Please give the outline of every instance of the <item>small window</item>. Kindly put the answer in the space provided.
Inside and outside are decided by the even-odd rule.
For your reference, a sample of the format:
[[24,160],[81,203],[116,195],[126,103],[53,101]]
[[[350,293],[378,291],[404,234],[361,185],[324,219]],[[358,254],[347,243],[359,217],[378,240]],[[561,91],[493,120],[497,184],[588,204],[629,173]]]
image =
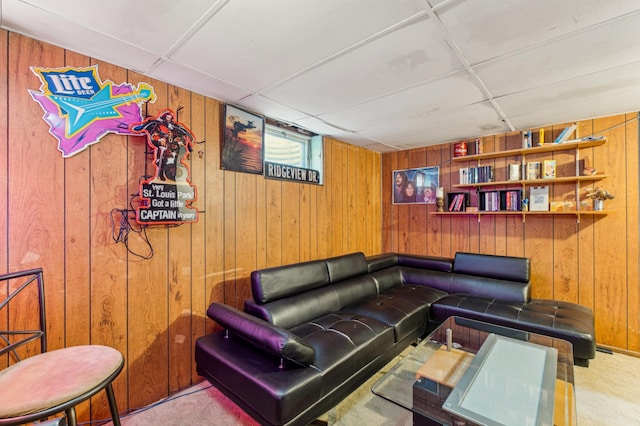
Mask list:
[[314,133],[267,118],[265,127],[264,154],[265,177],[286,180],[310,183],[322,184],[323,156],[322,136]]

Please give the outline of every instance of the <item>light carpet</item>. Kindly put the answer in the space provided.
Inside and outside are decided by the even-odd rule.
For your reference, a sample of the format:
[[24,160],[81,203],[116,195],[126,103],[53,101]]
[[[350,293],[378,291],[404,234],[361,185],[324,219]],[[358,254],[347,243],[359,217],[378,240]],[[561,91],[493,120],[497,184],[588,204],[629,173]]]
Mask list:
[[[583,426],[620,425],[640,425],[640,358],[617,353],[611,354],[599,352],[588,368],[574,367],[576,402],[578,425]],[[252,426],[258,424],[208,382],[204,381],[173,396],[127,415],[123,415],[121,421],[123,426],[146,426],[150,425],[179,426],[213,425],[220,426]],[[343,426],[365,425],[369,426],[412,425],[412,417],[409,412],[372,394],[371,385],[386,371],[399,360],[395,359],[337,406],[321,417],[328,425]]]

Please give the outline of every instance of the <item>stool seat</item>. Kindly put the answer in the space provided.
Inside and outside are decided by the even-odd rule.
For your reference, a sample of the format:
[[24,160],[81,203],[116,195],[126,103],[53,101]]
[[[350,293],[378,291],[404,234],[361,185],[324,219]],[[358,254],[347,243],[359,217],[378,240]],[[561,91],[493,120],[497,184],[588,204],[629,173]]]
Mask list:
[[27,358],[5,369],[0,372],[0,424],[10,424],[2,420],[19,417],[27,417],[33,420],[46,417],[69,409],[107,387],[111,393],[109,403],[112,404],[112,394],[111,383],[118,375],[124,366],[124,358],[120,352],[110,347],[98,345],[86,345],[65,348],[47,352]]

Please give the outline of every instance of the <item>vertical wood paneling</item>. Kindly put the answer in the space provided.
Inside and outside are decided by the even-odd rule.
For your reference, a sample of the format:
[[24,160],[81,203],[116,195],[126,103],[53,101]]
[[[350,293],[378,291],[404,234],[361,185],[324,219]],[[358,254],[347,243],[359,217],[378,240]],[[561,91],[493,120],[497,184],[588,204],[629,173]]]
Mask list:
[[182,322],[190,322],[191,326],[189,330],[188,341],[183,343],[189,347],[191,355],[188,360],[191,373],[191,384],[200,378],[197,373],[193,355],[195,340],[206,333],[206,323],[203,315],[207,306],[206,281],[206,266],[207,262],[206,251],[206,214],[205,210],[206,202],[206,148],[205,127],[205,100],[203,96],[191,93],[191,130],[196,138],[196,142],[205,142],[196,144],[190,156],[190,177],[192,185],[197,188],[197,198],[193,204],[199,209],[199,220],[194,224],[190,225],[191,231],[191,257],[190,261],[191,273],[191,298],[188,312],[181,313]]
[[[125,304],[129,323],[127,329],[127,351],[129,367],[129,406],[140,406],[150,399],[158,399],[167,395],[169,384],[168,370],[169,354],[168,348],[167,321],[169,313],[170,260],[169,233],[174,231],[164,227],[148,227],[146,233],[153,247],[153,257],[147,261],[128,253],[126,254],[127,300]],[[138,182],[144,174],[147,157],[144,152],[147,142],[144,136],[133,136],[128,138],[131,146],[129,150],[129,172],[122,171],[119,176],[128,176],[128,183],[121,196],[128,202],[128,194],[138,190]],[[147,111],[150,116],[155,117],[163,110],[169,107],[169,89],[166,84],[156,81],[152,81],[157,98],[155,104],[150,104]],[[127,77],[120,68],[107,64],[100,63],[99,68],[102,80],[108,78],[115,82],[126,81]],[[121,166],[116,163],[111,170],[103,170],[104,185],[107,192],[113,183],[112,170],[119,170]],[[147,253],[140,242],[132,248],[138,253]],[[107,136],[119,144],[121,138],[112,134]],[[103,149],[103,142],[93,146]],[[163,366],[159,369],[154,369],[155,364]],[[123,149],[119,149],[112,154],[119,154]],[[147,173],[154,174],[150,167]],[[100,162],[100,157],[92,163]],[[135,79],[141,76],[130,76]]]
[[595,317],[602,319],[596,322],[596,334],[601,342],[607,345],[625,348],[627,347],[627,282],[626,278],[628,262],[625,249],[629,238],[626,228],[626,197],[619,195],[625,193],[626,174],[624,157],[625,153],[624,145],[626,133],[623,124],[625,115],[594,119],[594,133],[602,132],[614,143],[608,143],[599,148],[594,160],[595,167],[609,173],[617,178],[604,180],[599,184],[618,196],[614,200],[606,201],[607,207],[617,212],[597,220],[595,224],[594,247],[596,253],[595,270]]
[[[215,301],[224,301],[224,200],[224,173],[221,169],[220,157],[221,109],[218,102],[207,98],[205,102],[205,115],[204,154],[206,171],[205,186],[198,188],[200,194],[204,193],[204,202],[196,205],[205,207],[204,221],[205,219],[206,246],[205,250],[206,256],[206,289],[205,293],[206,302],[201,315],[206,318],[206,306]],[[215,325],[213,321],[207,320],[208,327],[207,331],[211,331]]]
[[282,226],[282,263],[287,264],[296,263],[300,261],[300,223],[299,219],[300,213],[300,184],[289,182],[282,182],[282,202],[281,206]]
[[627,328],[628,350],[640,351],[640,275],[639,271],[640,257],[637,239],[640,234],[638,222],[639,218],[639,202],[640,184],[639,180],[640,166],[640,156],[639,147],[640,143],[638,119],[638,113],[632,113],[625,116],[627,124],[625,128],[626,152],[626,183],[625,196],[627,200],[626,207],[626,227],[629,240],[627,247],[627,273],[626,271],[628,300],[627,304],[628,308],[627,318],[628,322]]
[[[191,245],[184,242],[191,242],[192,234],[192,225],[169,227],[168,244],[169,279],[168,288],[168,324],[159,324],[166,335],[169,347],[168,360],[168,371],[169,377],[168,392],[173,393],[187,386],[191,383],[192,370],[191,365],[192,354],[191,349],[191,308],[193,273],[191,261],[193,254]],[[181,123],[192,131],[192,114],[191,95],[189,91],[170,85],[168,93],[169,97],[168,102],[169,108],[176,112],[176,121]],[[185,155],[183,161],[191,169],[191,160]]]
[[[0,205],[6,206],[0,213],[0,273],[4,274],[9,272],[8,258],[9,246],[8,211],[9,200],[8,173],[0,173]],[[9,36],[6,30],[0,30],[0,99],[8,99],[8,38]],[[8,151],[8,120],[0,120],[0,157],[4,170],[8,170],[9,160]],[[0,117],[8,117],[9,102],[0,102]],[[5,330],[9,329],[8,324],[8,318],[5,314],[0,317],[0,329]],[[0,369],[4,368],[9,365],[9,356],[8,354],[0,358]],[[4,285],[0,290],[0,300],[4,300],[8,296],[9,290]]]
[[[57,148],[57,143],[49,134],[47,125],[36,127],[26,125],[22,118],[26,116],[42,117],[42,109],[30,97],[27,90],[38,90],[41,82],[28,68],[35,63],[48,63],[60,67],[64,65],[64,51],[60,49],[42,49],[38,43],[31,39],[9,33],[9,47],[12,53],[9,58],[8,69],[8,95],[4,101],[8,103],[7,150],[8,198],[8,260],[9,270],[14,271],[33,268],[41,266],[48,271],[45,286],[48,304],[47,313],[63,321],[47,322],[48,348],[53,349],[64,347],[64,163]],[[27,300],[28,305],[16,310],[18,320],[12,323],[18,326],[32,313],[36,313],[38,308],[36,300]]]
[[[594,224],[595,218],[591,216],[583,216],[578,225],[578,239],[577,246],[578,268],[578,303],[594,310],[594,266],[595,262],[594,241]],[[579,134],[585,136],[593,135],[593,120],[580,121],[578,128]],[[594,152],[594,148],[588,148],[580,151],[579,156],[580,159],[588,158],[591,164],[593,164]],[[592,184],[588,182],[578,185],[580,194],[584,194],[584,189]]]
[[[90,168],[87,162],[87,154],[83,153],[64,160],[65,188],[65,282],[73,283],[73,291],[65,293],[65,329],[66,335],[65,346],[87,345],[91,341],[90,306],[87,302],[90,295],[90,259],[86,255],[90,250],[90,191]],[[65,66],[81,67],[90,66],[90,58],[70,52],[65,52]]]

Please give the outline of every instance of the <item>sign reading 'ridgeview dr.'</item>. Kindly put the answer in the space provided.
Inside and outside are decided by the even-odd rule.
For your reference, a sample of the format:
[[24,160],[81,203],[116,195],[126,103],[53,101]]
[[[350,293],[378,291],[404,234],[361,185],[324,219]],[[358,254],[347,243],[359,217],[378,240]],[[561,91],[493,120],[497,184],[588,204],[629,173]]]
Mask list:
[[320,184],[320,176],[319,172],[315,170],[268,162],[264,162],[264,177],[292,181],[313,183]]

